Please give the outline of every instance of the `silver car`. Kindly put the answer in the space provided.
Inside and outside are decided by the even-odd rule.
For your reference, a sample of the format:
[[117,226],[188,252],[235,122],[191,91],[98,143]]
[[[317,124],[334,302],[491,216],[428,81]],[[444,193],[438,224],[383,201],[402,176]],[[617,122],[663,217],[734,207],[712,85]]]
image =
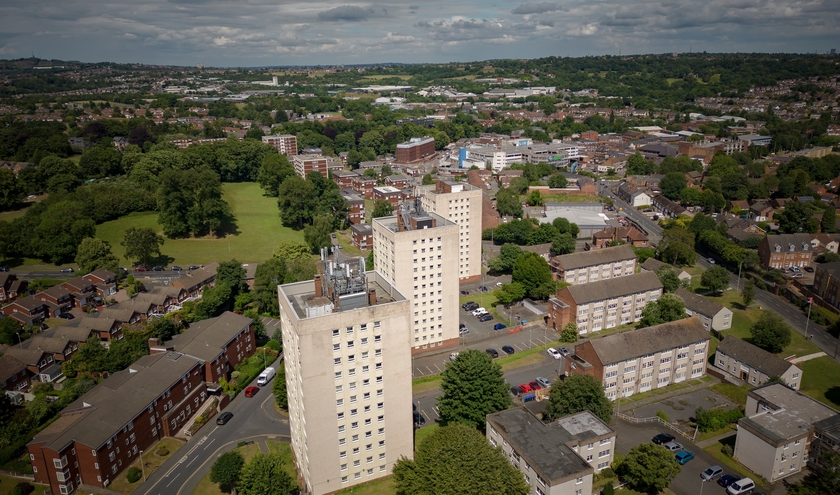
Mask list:
[[536,380],[543,388],[547,388],[551,386],[551,383],[547,378],[543,377],[537,377]]
[[673,441],[663,444],[663,445],[666,449],[672,452],[677,452],[683,450],[683,446],[679,443]]

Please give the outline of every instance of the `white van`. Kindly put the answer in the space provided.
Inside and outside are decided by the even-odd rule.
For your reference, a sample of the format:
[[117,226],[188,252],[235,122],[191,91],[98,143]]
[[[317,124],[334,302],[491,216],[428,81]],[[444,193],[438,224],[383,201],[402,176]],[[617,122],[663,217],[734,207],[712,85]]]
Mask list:
[[258,386],[264,386],[268,384],[275,375],[277,373],[273,367],[267,367],[259,376],[257,382]]

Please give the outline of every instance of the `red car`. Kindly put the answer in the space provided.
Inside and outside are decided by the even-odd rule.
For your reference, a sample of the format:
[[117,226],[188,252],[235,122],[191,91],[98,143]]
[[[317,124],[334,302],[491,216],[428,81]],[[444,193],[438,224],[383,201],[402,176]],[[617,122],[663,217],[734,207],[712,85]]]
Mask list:
[[140,272],[144,272],[148,270],[144,267],[145,266],[139,265],[135,267],[135,271]]
[[528,393],[532,391],[532,389],[529,384],[523,384],[519,385],[519,390],[523,393]]
[[252,397],[257,394],[258,391],[260,390],[259,387],[254,386],[250,386],[245,389],[244,393],[245,397]]
[[534,391],[539,390],[542,388],[538,382],[536,381],[530,382],[530,386]]

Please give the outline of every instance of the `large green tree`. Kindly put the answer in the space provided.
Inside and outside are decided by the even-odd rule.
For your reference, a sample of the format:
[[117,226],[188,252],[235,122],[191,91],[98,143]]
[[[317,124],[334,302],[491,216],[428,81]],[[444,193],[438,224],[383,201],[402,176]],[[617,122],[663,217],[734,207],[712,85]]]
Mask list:
[[512,271],[512,281],[520,283],[525,289],[529,297],[536,299],[546,299],[554,294],[556,286],[553,279],[550,268],[546,260],[537,253],[525,251],[519,256],[514,264]]
[[386,200],[378,200],[375,204],[373,210],[371,214],[372,218],[377,218],[391,216],[394,210],[393,206],[391,202]]
[[512,243],[508,243],[501,246],[499,255],[493,258],[491,258],[487,261],[489,271],[495,275],[511,273],[514,265],[516,261],[523,252],[520,247]]
[[265,196],[277,197],[278,195],[280,186],[286,178],[295,175],[295,169],[288,160],[285,155],[277,154],[267,154],[263,159],[257,177],[257,181],[265,192]]
[[4,344],[10,346],[18,343],[18,333],[22,332],[22,328],[17,322],[17,321],[9,317],[0,318],[0,344]]
[[246,276],[246,270],[238,260],[232,259],[233,260],[220,262],[217,269],[216,281],[224,284],[231,288],[231,298],[234,299],[241,293],[247,291],[247,284],[245,280]]
[[661,446],[646,442],[633,447],[615,471],[634,489],[652,495],[662,492],[680,472],[681,468],[674,458],[674,454]]
[[296,492],[298,488],[295,481],[286,471],[283,464],[283,459],[279,452],[267,454],[257,453],[243,469],[238,486],[241,495],[290,495]]
[[25,198],[26,190],[23,184],[11,170],[4,168],[0,168],[0,211],[8,209],[21,202]]
[[811,468],[811,472],[798,484],[788,487],[787,492],[790,495],[821,495],[835,493],[840,493],[840,453],[827,449],[820,449],[817,455],[820,456],[816,459],[809,459],[809,465],[814,462],[818,462],[817,466]]
[[549,417],[554,419],[588,410],[600,418],[606,423],[610,422],[612,415],[612,404],[606,396],[601,381],[589,375],[573,374],[562,380],[557,380],[550,389],[546,412]]
[[496,209],[501,216],[511,216],[521,218],[523,213],[523,208],[518,194],[510,188],[502,188],[497,192],[496,199]]
[[29,234],[29,241],[30,249],[35,252],[26,253],[31,255],[35,254],[46,261],[57,264],[73,260],[75,257],[77,248],[84,238],[95,236],[96,228],[94,220],[88,217],[85,205],[78,201],[64,200],[52,204],[38,217],[31,218],[38,222]]
[[511,404],[510,394],[500,366],[485,353],[472,349],[459,353],[455,360],[448,363],[441,376],[441,387],[442,395],[437,399],[441,424],[463,423],[472,427],[484,430],[486,415],[508,408]]
[[326,215],[318,215],[313,218],[313,222],[304,228],[304,239],[313,253],[317,253],[322,248],[331,246],[332,221],[330,216]]
[[685,174],[681,172],[670,172],[665,175],[660,182],[660,189],[662,194],[666,197],[672,200],[678,200],[681,196],[682,191],[686,186]]
[[88,273],[96,270],[100,268],[104,268],[113,272],[117,271],[119,264],[119,260],[113,253],[109,242],[94,237],[90,237],[82,240],[77,249],[75,260],[82,272]]
[[285,226],[297,229],[301,229],[310,222],[314,213],[317,203],[318,198],[316,195],[314,183],[305,180],[295,174],[285,179],[281,184],[278,190],[278,205],[280,217]]
[[680,280],[678,271],[673,267],[669,265],[664,265],[656,273],[663,286],[665,292],[674,292],[683,285],[682,281]]
[[210,478],[211,482],[219,484],[221,489],[226,492],[235,491],[237,482],[238,482],[245,463],[244,457],[238,451],[235,450],[226,452],[219,456],[211,467]]
[[207,166],[194,169],[182,170],[165,170],[159,177],[157,195],[158,202],[159,220],[163,227],[164,234],[170,238],[190,236],[202,236],[212,233],[218,235],[222,228],[232,223],[234,219],[230,207],[222,198],[221,182],[218,174]]
[[278,367],[276,375],[273,381],[272,390],[277,406],[284,410],[288,410],[288,397],[285,372],[285,367],[282,362]]
[[164,238],[158,235],[151,228],[143,227],[131,227],[126,230],[121,244],[125,249],[125,258],[128,260],[135,260],[142,265],[147,266],[151,264],[157,258],[161,256],[160,248],[164,243]]
[[661,324],[686,318],[684,299],[673,293],[665,293],[656,301],[648,303],[642,311],[642,317],[639,323],[639,328],[647,327]]
[[418,446],[413,459],[400,458],[393,469],[397,495],[484,495],[488,494],[507,495],[525,495],[529,492],[521,472],[511,464],[501,449],[493,448],[484,436],[473,428],[462,424],[454,424],[438,429]]
[[741,293],[742,297],[742,302],[745,307],[748,307],[752,303],[755,298],[755,282],[751,279],[745,283]]
[[552,245],[550,249],[551,255],[554,256],[573,253],[576,248],[576,242],[574,237],[568,233],[564,233],[556,235],[552,241]]
[[255,272],[253,288],[253,302],[260,313],[267,313],[274,316],[279,316],[279,309],[277,287],[285,282],[286,272],[287,274],[286,262],[284,259],[275,257],[259,264]]
[[662,260],[675,265],[693,265],[696,258],[696,254],[694,250],[695,238],[693,234],[684,228],[680,227],[673,227],[665,230],[662,235],[662,239],[658,247],[660,251]]
[[701,277],[701,284],[716,293],[723,292],[729,286],[730,280],[730,273],[723,267],[715,265],[705,270]]
[[779,353],[790,344],[792,331],[790,326],[779,315],[769,311],[764,310],[757,321],[750,328],[753,344],[771,353]]

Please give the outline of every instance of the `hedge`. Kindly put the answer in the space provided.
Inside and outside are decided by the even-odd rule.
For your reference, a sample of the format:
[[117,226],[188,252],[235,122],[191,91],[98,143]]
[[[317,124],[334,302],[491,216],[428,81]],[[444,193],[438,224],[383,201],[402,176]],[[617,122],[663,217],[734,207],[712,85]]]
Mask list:
[[696,409],[695,414],[695,421],[700,432],[706,432],[719,430],[730,424],[737,423],[738,420],[744,417],[743,411],[738,407],[728,410],[719,409],[713,410],[705,410],[701,407]]

